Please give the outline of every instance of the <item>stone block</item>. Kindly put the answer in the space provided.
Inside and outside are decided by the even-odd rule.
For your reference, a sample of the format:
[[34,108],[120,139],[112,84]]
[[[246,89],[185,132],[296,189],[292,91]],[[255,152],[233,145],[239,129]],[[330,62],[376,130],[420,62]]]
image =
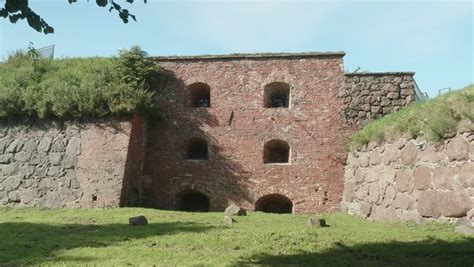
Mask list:
[[457,160],[461,161],[462,160],[467,160],[469,157],[469,151],[470,147],[468,142],[461,136],[456,136],[458,137],[453,138],[448,144],[446,148],[447,155],[449,160],[452,161]]
[[63,153],[54,152],[49,154],[49,161],[51,165],[56,166],[60,165],[61,164],[62,156]]
[[12,163],[4,165],[1,165],[1,169],[2,171],[1,173],[5,176],[12,176],[17,173],[18,173],[19,169],[19,167],[18,163],[14,162],[12,162]]
[[234,223],[235,221],[231,216],[227,215],[224,216],[223,224],[228,225],[230,225]]
[[22,181],[22,179],[23,177],[19,175],[14,175],[16,176],[11,176],[6,178],[3,182],[3,186],[5,191],[8,192],[18,189]]
[[367,197],[369,192],[369,188],[368,185],[363,185],[359,187],[356,190],[354,195],[356,199],[363,200],[365,200]]
[[385,165],[389,165],[393,163],[393,162],[397,162],[400,158],[400,150],[397,145],[393,144],[389,144],[388,146],[387,144],[383,153],[383,164]]
[[394,190],[393,186],[387,186],[384,193],[383,197],[383,201],[382,202],[383,206],[387,207],[392,205],[396,194],[395,189]]
[[67,145],[66,150],[66,155],[71,156],[76,156],[80,154],[80,151],[81,139],[77,137],[71,137]]
[[459,171],[458,177],[460,184],[466,187],[469,187],[474,188],[474,162],[466,162],[461,168]]
[[38,147],[37,145],[37,150],[38,152],[42,152],[47,153],[49,150],[51,146],[52,142],[52,138],[50,137],[42,137],[39,142]]
[[456,168],[452,167],[440,166],[438,166],[434,168],[433,173],[433,184],[435,189],[447,190],[451,190],[454,189],[454,183],[456,172]]
[[5,151],[7,153],[15,153],[20,151],[23,145],[23,141],[19,139],[16,139],[8,145]]
[[403,193],[398,193],[395,199],[394,206],[396,208],[407,210],[411,209],[415,201],[407,194]]
[[372,211],[370,217],[371,218],[374,220],[384,222],[396,221],[398,219],[395,211],[393,208],[387,207],[376,206],[372,208]]
[[36,150],[37,144],[37,140],[35,139],[29,139],[31,140],[27,140],[24,145],[23,150],[25,152],[32,153]]
[[375,203],[380,199],[381,195],[380,187],[378,183],[371,183],[369,186],[369,194],[367,200],[371,203]]
[[377,148],[370,153],[369,160],[370,165],[378,165],[382,163],[382,159],[380,150]]
[[354,182],[346,181],[344,185],[343,196],[343,200],[347,202],[351,202],[352,201],[354,197],[355,189],[356,186]]
[[431,217],[438,218],[441,214],[438,207],[438,203],[439,201],[438,196],[435,191],[430,190],[426,191],[421,191],[418,199],[418,204],[417,208],[420,215],[424,217]]
[[13,158],[14,153],[8,153],[6,154],[0,154],[0,164],[7,164],[11,162]]
[[403,164],[408,165],[412,165],[416,159],[418,154],[418,148],[411,142],[407,142],[406,144],[401,151],[401,160]]
[[466,216],[468,211],[472,208],[472,203],[469,197],[465,194],[461,192],[448,191],[444,192],[439,192],[437,201],[439,209],[441,215],[448,217],[461,217]]
[[397,170],[397,172],[395,176],[395,188],[396,188],[398,192],[407,192],[411,193],[413,190],[414,185],[413,182],[412,172],[411,170],[407,168],[402,168],[404,169]]
[[14,155],[14,160],[21,162],[25,162],[29,161],[30,157],[31,157],[31,153],[23,151],[19,152]]
[[224,214],[230,216],[246,216],[247,214],[246,210],[242,208],[237,206],[238,205],[230,205],[225,209]]
[[414,188],[420,190],[426,190],[431,188],[431,168],[426,166],[420,166],[415,169],[415,170],[413,174],[414,182]]

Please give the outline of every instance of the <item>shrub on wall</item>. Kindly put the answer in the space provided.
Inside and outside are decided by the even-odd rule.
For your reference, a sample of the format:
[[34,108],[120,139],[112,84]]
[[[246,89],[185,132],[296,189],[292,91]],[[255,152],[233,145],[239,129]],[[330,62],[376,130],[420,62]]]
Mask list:
[[158,66],[148,58],[146,53],[136,46],[131,49],[120,51],[118,57],[110,58],[82,58],[51,60],[34,58],[24,53],[18,52],[11,55],[5,63],[0,65],[0,118],[15,116],[24,116],[40,118],[83,118],[122,115],[136,112],[146,116],[154,115],[157,108],[148,84],[158,71]]

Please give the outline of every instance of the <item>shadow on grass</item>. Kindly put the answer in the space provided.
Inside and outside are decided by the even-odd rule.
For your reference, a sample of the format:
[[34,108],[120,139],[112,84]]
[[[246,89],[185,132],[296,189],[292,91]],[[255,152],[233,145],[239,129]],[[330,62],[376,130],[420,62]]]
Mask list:
[[[74,224],[54,225],[37,223],[15,222],[8,222],[6,223],[0,223],[0,266],[9,265],[38,264],[50,260],[57,261],[61,258],[55,256],[56,252],[60,250],[65,250],[83,247],[105,247],[116,243],[155,236],[166,235],[183,232],[204,232],[216,227],[204,224],[175,222],[165,223],[153,223],[146,226],[131,226],[124,224],[95,225],[91,224]],[[86,263],[87,258],[83,259]]]
[[284,255],[255,254],[245,259],[240,259],[234,266],[264,265],[269,266],[474,266],[474,238],[470,237],[464,237],[452,242],[435,239],[427,239],[422,241],[412,242],[401,242],[371,243],[348,246],[336,241],[331,248],[321,252],[311,252],[303,251],[294,254]]

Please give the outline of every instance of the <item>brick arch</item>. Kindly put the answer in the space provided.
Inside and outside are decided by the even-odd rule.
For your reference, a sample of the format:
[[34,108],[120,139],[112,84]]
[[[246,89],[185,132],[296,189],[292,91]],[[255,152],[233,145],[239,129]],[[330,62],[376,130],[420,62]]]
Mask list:
[[267,195],[276,194],[278,194],[284,196],[290,200],[293,204],[293,209],[295,209],[295,207],[298,202],[298,200],[295,195],[290,191],[284,189],[273,187],[266,187],[268,188],[263,188],[256,191],[255,191],[253,199],[254,204],[261,198]]
[[182,185],[174,188],[171,193],[174,199],[173,205],[175,210],[178,208],[178,198],[181,193],[188,191],[196,191],[206,195],[209,200],[209,211],[213,211],[215,209],[217,201],[216,194],[213,192],[199,185],[193,184],[185,184],[187,185]]

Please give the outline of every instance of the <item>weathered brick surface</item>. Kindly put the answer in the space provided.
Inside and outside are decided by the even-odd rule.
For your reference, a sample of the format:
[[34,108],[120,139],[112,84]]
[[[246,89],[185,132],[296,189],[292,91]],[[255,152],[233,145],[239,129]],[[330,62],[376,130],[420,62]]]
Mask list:
[[[232,202],[247,209],[253,209],[256,201],[262,196],[275,193],[281,194],[292,200],[294,212],[312,212],[336,209],[342,196],[345,154],[343,139],[352,130],[345,126],[340,116],[341,105],[338,95],[344,79],[341,56],[324,56],[311,58],[286,58],[190,60],[172,61],[161,59],[159,63],[168,73],[159,86],[158,96],[162,101],[163,118],[150,124],[143,183],[145,190],[144,200],[149,205],[167,209],[175,209],[178,193],[188,189],[198,190],[209,197],[211,210],[222,210]],[[290,108],[264,109],[264,86],[273,82],[284,82],[290,86]],[[264,164],[262,157],[264,143],[273,139],[287,140],[291,147],[290,164]],[[187,87],[196,82],[207,83],[211,89],[211,108],[191,108],[186,105],[188,96]],[[208,141],[210,152],[209,159],[204,161],[190,161],[183,158],[185,140],[194,137],[202,137]]]

